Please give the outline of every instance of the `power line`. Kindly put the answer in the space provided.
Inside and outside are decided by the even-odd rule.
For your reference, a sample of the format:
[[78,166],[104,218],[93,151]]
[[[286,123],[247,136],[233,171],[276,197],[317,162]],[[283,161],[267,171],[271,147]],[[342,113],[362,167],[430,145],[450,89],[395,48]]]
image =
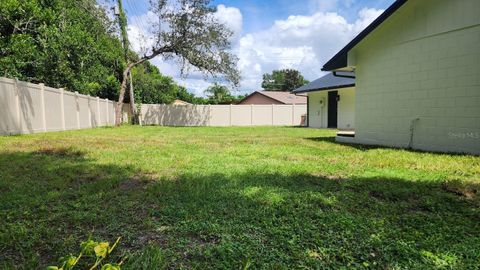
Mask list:
[[[122,40],[124,48],[125,54],[125,60],[127,64],[130,63],[129,56],[128,58],[128,53],[130,45],[129,46],[128,36],[127,32],[126,27],[128,23],[127,17],[124,11],[123,6],[123,0],[117,0],[118,10],[118,20],[120,28]],[[130,105],[132,116],[133,114],[132,120],[135,124],[137,121],[137,111],[135,106],[134,97],[134,93],[131,69],[127,76],[129,76],[130,86],[129,96],[130,98]],[[123,80],[127,80],[127,78],[123,78]]]
[[137,29],[140,36],[140,40],[137,44],[142,44],[138,49],[143,52],[147,51],[148,49],[146,45],[153,41],[151,33],[151,23],[148,23],[145,18],[145,14],[140,13],[141,7],[140,9],[135,1],[124,0],[131,16],[129,16],[130,20],[130,29],[133,27]]
[[[140,29],[144,30],[148,30],[149,28],[150,23],[144,19],[143,15],[140,11],[140,8],[138,7],[136,2],[132,2],[128,0],[125,0],[126,3],[129,8],[135,15],[132,16],[132,20],[133,20],[135,25]],[[147,13],[144,14],[148,14],[148,11]]]
[[[130,18],[130,24],[133,25],[138,28],[141,29],[142,27],[139,22],[137,16],[131,15]],[[134,9],[129,1],[125,1],[126,5],[128,9],[131,13],[136,13]]]

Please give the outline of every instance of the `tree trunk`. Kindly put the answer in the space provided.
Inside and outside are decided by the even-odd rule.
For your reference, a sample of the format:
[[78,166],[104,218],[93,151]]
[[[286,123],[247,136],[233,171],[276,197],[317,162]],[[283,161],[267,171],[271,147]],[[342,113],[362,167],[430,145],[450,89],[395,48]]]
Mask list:
[[[173,50],[169,47],[165,47],[167,48],[163,48],[156,50],[151,54],[147,56],[145,56],[136,62],[135,62],[128,64],[123,73],[123,77],[122,82],[120,89],[118,103],[117,101],[115,112],[115,124],[116,126],[120,126],[122,122],[122,110],[125,93],[127,86],[128,76],[132,68],[137,65],[142,63],[155,57],[156,56],[165,52],[170,52]],[[133,103],[135,102],[130,102]]]
[[120,88],[119,99],[116,105],[115,116],[115,124],[116,126],[120,126],[122,122],[122,111],[123,103],[125,95],[126,87],[127,87],[128,75],[131,69],[134,65],[133,63],[127,66],[123,73],[123,77],[121,86]]
[[130,89],[129,93],[130,103],[131,114],[132,120],[132,124],[138,124],[139,122],[137,110],[135,102],[133,84],[132,78],[132,74],[133,73],[129,72]]

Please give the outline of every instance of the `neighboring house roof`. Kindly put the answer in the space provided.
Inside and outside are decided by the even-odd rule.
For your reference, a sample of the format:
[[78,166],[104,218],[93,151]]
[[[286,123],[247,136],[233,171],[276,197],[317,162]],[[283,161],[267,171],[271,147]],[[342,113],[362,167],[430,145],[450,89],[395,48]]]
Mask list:
[[306,104],[307,102],[307,97],[305,96],[299,96],[289,93],[291,92],[285,91],[256,91],[244,98],[241,102],[248,99],[252,96],[258,94],[265,96],[269,98],[277,101],[284,104]]
[[173,105],[190,105],[191,103],[181,100],[177,99],[173,101],[172,104]]
[[308,84],[296,89],[291,92],[294,93],[304,93],[309,92],[326,90],[342,88],[351,87],[355,87],[355,78],[350,78],[354,76],[354,73],[350,72],[337,72],[337,75],[330,73],[318,79],[313,81]]
[[380,25],[393,14],[402,6],[408,1],[406,0],[396,0],[390,7],[386,9],[384,13],[383,13],[361,32],[349,43],[342,49],[332,58],[323,66],[322,71],[330,71],[335,70],[341,68],[347,67],[348,63],[348,52],[353,48],[360,42]]

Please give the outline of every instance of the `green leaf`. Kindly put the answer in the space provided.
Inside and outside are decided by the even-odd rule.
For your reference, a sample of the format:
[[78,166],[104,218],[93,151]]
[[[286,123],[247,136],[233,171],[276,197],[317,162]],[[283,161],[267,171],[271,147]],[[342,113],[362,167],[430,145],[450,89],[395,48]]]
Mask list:
[[102,266],[101,270],[121,270],[120,266],[117,264],[106,264]]
[[77,257],[76,257],[72,255],[68,255],[64,260],[64,269],[67,270],[71,269],[76,265],[77,261]]
[[84,253],[89,255],[94,254],[94,249],[99,243],[92,240],[89,240],[81,243],[81,247]]
[[97,257],[105,258],[106,257],[108,253],[109,243],[107,242],[101,242],[93,248]]
[[59,266],[49,266],[45,269],[48,270],[59,270],[61,269],[57,267]]

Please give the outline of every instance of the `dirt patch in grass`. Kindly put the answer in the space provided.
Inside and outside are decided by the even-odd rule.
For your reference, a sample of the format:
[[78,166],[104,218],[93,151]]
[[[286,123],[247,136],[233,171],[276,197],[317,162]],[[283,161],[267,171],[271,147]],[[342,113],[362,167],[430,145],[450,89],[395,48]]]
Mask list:
[[369,196],[379,201],[389,203],[394,203],[396,204],[401,203],[405,205],[407,211],[413,213],[428,213],[433,211],[425,203],[421,196],[415,193],[407,194],[400,194],[390,193],[378,190],[372,190],[368,192]]
[[409,203],[417,203],[421,200],[420,199],[418,195],[413,193],[411,194],[401,194],[403,193],[398,194],[394,192],[387,192],[379,190],[372,190],[368,192],[369,196],[376,199],[381,201],[396,202],[401,202],[401,201]]
[[332,174],[328,174],[316,172],[314,173],[312,173],[309,175],[316,179],[320,178],[324,180],[333,181],[337,183],[341,183],[340,182],[345,180],[345,176],[340,173]]
[[384,201],[384,200],[388,200],[387,199],[384,194],[384,193],[380,191],[373,190],[369,192],[369,196],[370,196],[376,199]]
[[203,257],[204,252],[208,247],[215,246],[219,244],[221,240],[219,236],[211,235],[189,235],[187,238],[187,243],[185,248],[177,251],[181,255],[182,259],[180,264],[175,263],[168,269],[178,269],[184,267],[191,268],[190,262],[194,260],[199,257]]
[[148,184],[152,183],[158,179],[156,174],[142,173],[141,174],[137,174],[130,178],[120,183],[119,188],[120,190],[125,191],[140,190],[144,190]]
[[466,183],[461,181],[455,180],[451,180],[453,181],[446,181],[442,183],[442,188],[444,191],[468,198],[469,199],[473,199],[477,197],[479,192],[480,192],[480,184],[474,183]]
[[143,189],[146,184],[146,183],[134,178],[130,178],[132,179],[128,179],[120,183],[119,188],[120,190],[125,191],[139,190]]
[[34,152],[34,154],[41,155],[51,156],[57,158],[82,158],[85,156],[85,152],[70,147],[66,148],[61,147],[63,148],[43,148]]
[[139,248],[139,247],[143,247],[149,244],[155,244],[163,248],[167,247],[168,239],[167,232],[155,231],[149,231],[151,232],[146,232],[142,235],[140,236],[132,242],[132,247]]
[[199,247],[201,248],[210,245],[214,245],[219,243],[221,239],[220,238],[219,236],[213,235],[190,235],[189,244],[190,247]]
[[2,193],[6,193],[11,191],[11,188],[10,187],[5,185],[6,186],[0,185],[0,194]]
[[105,178],[106,176],[107,175],[101,172],[87,172],[78,176],[78,178],[74,179],[74,185],[77,185],[75,186],[80,187],[86,184],[90,184],[101,180]]

